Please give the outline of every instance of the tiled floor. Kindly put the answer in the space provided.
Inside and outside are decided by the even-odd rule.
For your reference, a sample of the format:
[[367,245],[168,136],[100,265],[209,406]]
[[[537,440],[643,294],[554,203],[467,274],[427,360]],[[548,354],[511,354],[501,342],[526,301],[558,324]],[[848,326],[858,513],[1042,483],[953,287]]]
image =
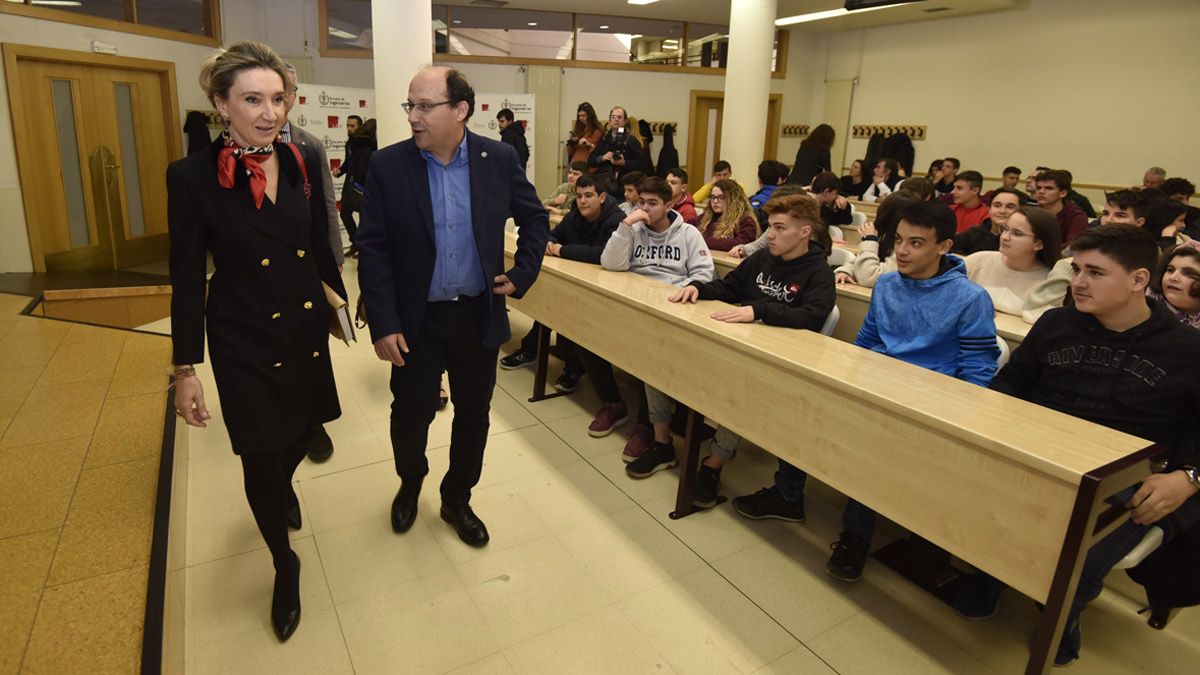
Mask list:
[[151,533],[170,353],[168,338],[18,315],[30,298],[0,293],[0,672],[134,672],[140,662]]
[[[492,542],[482,550],[466,547],[439,518],[436,479],[446,468],[452,407],[438,415],[430,434],[431,473],[416,526],[403,536],[391,532],[387,509],[398,485],[389,447],[387,368],[376,360],[365,335],[354,347],[333,346],[344,416],[328,426],[337,450],[328,464],[304,463],[296,476],[305,527],[292,535],[302,567],[303,622],[287,644],[277,644],[267,619],[273,570],[241,491],[240,466],[231,453],[216,404],[210,429],[191,430],[188,551],[187,662],[188,672],[553,673],[1010,673],[1022,670],[1036,614],[1032,601],[1009,591],[995,620],[971,623],[877,563],[869,563],[863,581],[850,586],[830,579],[823,570],[844,498],[811,481],[806,525],[744,520],[727,505],[677,521],[669,520],[677,478],[669,471],[640,482],[626,478],[620,458],[624,437],[590,438],[585,431],[597,402],[586,381],[573,396],[529,404],[532,370],[499,371],[485,469],[472,503],[490,528]],[[1165,632],[1153,631],[1135,614],[1141,595],[1122,574],[1113,574],[1112,587],[1084,617],[1085,652],[1074,673],[1193,672],[1200,655],[1200,610],[1179,612]],[[745,447],[724,475],[724,494],[746,494],[770,483],[775,461],[760,449]],[[530,321],[513,311],[513,333],[522,335]],[[210,397],[215,396],[209,371],[201,369]],[[352,262],[346,276],[356,298]]]

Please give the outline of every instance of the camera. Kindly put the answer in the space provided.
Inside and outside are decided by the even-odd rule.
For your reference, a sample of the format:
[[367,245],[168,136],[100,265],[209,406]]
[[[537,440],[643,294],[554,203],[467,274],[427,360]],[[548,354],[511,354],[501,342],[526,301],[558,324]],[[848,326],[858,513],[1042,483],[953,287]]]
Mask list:
[[[630,137],[629,132],[625,127],[618,127],[610,132],[610,140],[615,145],[623,148],[627,143]],[[611,157],[615,160],[624,160],[624,154],[622,150],[614,150]]]

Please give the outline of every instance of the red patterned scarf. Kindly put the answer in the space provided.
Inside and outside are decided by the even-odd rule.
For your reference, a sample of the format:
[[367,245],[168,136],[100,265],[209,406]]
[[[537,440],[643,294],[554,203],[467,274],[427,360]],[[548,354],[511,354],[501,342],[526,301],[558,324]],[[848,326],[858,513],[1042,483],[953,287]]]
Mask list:
[[250,178],[250,189],[257,208],[261,209],[265,193],[267,180],[261,164],[270,158],[274,150],[273,145],[262,147],[243,147],[238,145],[225,129],[222,134],[226,146],[219,151],[218,160],[218,182],[223,188],[232,189],[235,183],[235,171],[240,160]]

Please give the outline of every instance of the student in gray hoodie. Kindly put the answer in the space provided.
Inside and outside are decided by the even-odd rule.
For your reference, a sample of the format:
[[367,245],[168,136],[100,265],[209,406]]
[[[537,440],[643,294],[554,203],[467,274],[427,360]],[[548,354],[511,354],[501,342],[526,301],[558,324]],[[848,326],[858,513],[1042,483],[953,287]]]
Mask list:
[[[706,282],[714,279],[714,265],[703,237],[697,228],[686,223],[680,214],[668,207],[672,197],[672,190],[662,178],[650,177],[638,184],[639,207],[623,219],[601,254],[601,264],[606,269],[616,271],[632,271],[677,286],[686,286],[694,282]],[[654,445],[671,447],[669,429],[671,400],[648,386],[646,390],[650,410],[649,418],[654,430]],[[607,400],[588,432],[595,437],[603,424],[610,423],[609,430],[627,418],[626,408],[618,397],[612,404]],[[634,434],[622,458],[631,463],[646,450],[640,434]],[[598,383],[592,367],[600,368],[599,359],[593,356],[584,359],[588,374]],[[612,367],[601,361],[610,374]],[[631,450],[643,450],[631,457]]]

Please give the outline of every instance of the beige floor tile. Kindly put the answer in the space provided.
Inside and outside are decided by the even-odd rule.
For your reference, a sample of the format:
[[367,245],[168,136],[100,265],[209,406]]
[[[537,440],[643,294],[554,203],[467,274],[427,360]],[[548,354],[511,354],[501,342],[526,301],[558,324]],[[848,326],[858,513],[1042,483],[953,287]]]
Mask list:
[[580,456],[542,424],[517,430],[492,434],[489,438],[485,452],[480,487],[499,484],[574,462],[580,461]]
[[47,364],[39,381],[39,385],[60,385],[93,380],[110,380],[113,374],[120,356],[123,341],[109,339],[92,342],[77,342],[69,344],[64,341]]
[[577,522],[620,511],[636,503],[601,474],[591,465],[583,461],[578,461],[513,481],[505,486],[521,498],[533,513],[554,532],[575,527]]
[[805,647],[801,647],[753,672],[756,675],[837,675],[835,671]]
[[751,672],[796,649],[800,644],[758,607],[711,569],[704,567],[689,575],[662,585],[620,603],[619,608],[666,659],[677,672]]
[[134,353],[145,354],[163,354],[170,358],[172,341],[169,336],[154,335],[138,332],[125,332],[126,335],[122,352],[123,355]]
[[62,343],[64,346],[80,344],[96,344],[103,341],[116,341],[123,344],[130,332],[110,327],[76,323],[71,323]]
[[269,624],[267,608],[261,609],[263,624],[245,633],[214,643],[207,644],[190,651],[184,671],[190,675],[245,673],[278,673],[324,675],[351,674],[355,672],[338,623],[337,615],[329,608],[314,613],[304,604],[300,626],[286,643],[279,643]]
[[40,366],[29,366],[0,370],[0,381],[4,385],[0,390],[0,417],[11,417],[15,415],[35,385],[44,368]]
[[148,563],[158,476],[158,458],[152,458],[83,470],[71,504],[48,584],[55,585]]
[[138,566],[48,588],[43,596],[24,664],[24,671],[34,673],[125,673],[136,672],[140,667],[148,565]]
[[459,576],[501,647],[508,647],[549,631],[568,622],[595,612],[612,604],[599,585],[589,579],[567,549],[552,535],[458,566]]
[[77,438],[0,450],[0,538],[53,528],[57,530],[64,525],[72,496],[75,492],[87,447],[87,438]]
[[483,617],[452,570],[446,569],[439,573],[423,579],[420,584],[407,584],[382,590],[369,596],[338,604],[338,615],[357,673],[443,673],[479,660],[496,652],[499,646],[493,638]]
[[166,392],[169,381],[170,355],[169,349],[160,354],[138,351],[129,351],[128,341],[116,364],[108,394],[108,399],[133,395]]
[[633,479],[626,474],[626,465],[621,458],[623,443],[619,448],[611,451],[606,454],[588,458],[588,462],[606,479],[635,502],[644,505],[669,499],[670,505],[663,514],[673,510],[674,499],[678,487],[677,474],[673,471],[663,471],[645,479]]
[[387,518],[360,521],[337,529],[322,532],[314,535],[334,603],[344,603],[377,594],[393,587],[423,584],[425,579],[444,573],[452,566],[427,523],[420,517],[410,530],[403,534],[394,533]]
[[480,660],[452,671],[447,675],[510,675],[517,672],[512,666],[502,651],[498,651]]
[[490,536],[490,542],[485,548],[473,548],[462,542],[451,525],[440,518],[440,497],[435,483],[422,492],[420,503],[420,517],[424,520],[448,559],[455,565],[479,561],[521,545],[538,540],[551,534],[549,529],[516,491],[514,481],[500,485],[478,488],[473,491],[471,505],[476,514],[486,523]]
[[0,613],[0,672],[13,673],[18,672],[33,626],[43,592],[45,582],[59,537],[58,528],[28,535],[0,538],[0,570],[5,570],[0,580],[0,607],[4,608]]
[[706,563],[667,531],[663,526],[636,505],[619,512],[578,519],[574,526],[558,531],[556,535],[589,577],[601,586],[613,601],[620,601],[651,589],[669,580],[690,574]]
[[24,333],[18,332],[30,322],[40,323],[42,320],[31,319],[15,323],[4,337],[0,339],[0,369],[9,369],[36,366],[46,366],[61,343],[63,333]]
[[368,420],[359,410],[356,401],[342,396],[343,417],[324,425],[334,445],[334,454],[326,461],[319,463],[306,460],[298,467],[296,478],[301,481],[391,459],[393,455],[388,435],[374,432]]
[[5,416],[0,418],[0,439],[2,439],[4,434],[11,423],[12,419],[12,416]]
[[556,674],[561,673],[594,673],[598,674],[651,673],[676,673],[616,607],[608,607],[597,612],[564,624],[544,634],[505,649],[505,653],[516,672]]
[[74,324],[70,322],[57,320],[22,316],[14,327],[10,330],[9,337],[16,336],[27,336],[56,337],[59,342],[70,330]]
[[160,392],[117,398],[107,398],[101,411],[88,453],[86,463],[89,468],[132,460],[160,456],[161,450],[167,392]]
[[[248,553],[189,567],[187,578],[187,608],[185,626],[188,636],[188,648],[198,655],[210,645],[246,637],[250,644],[265,648],[276,641],[270,623],[270,608],[273,588],[274,572],[269,552],[263,548]],[[292,547],[301,560],[301,587],[302,625],[287,645],[291,646],[299,637],[302,642],[312,639],[326,646],[329,640],[323,634],[328,630],[336,630],[336,620],[319,554],[311,537],[293,540]],[[323,627],[315,630],[306,630],[315,626]]]
[[65,385],[35,386],[17,413],[0,443],[0,447],[11,447],[40,442],[92,435],[108,386],[108,381],[89,381]]
[[588,427],[594,418],[595,409],[577,413],[577,414],[545,422],[545,426],[549,428],[580,455],[588,459],[592,459],[611,454],[615,451],[623,451],[634,425],[631,421],[604,437],[594,438],[588,434]]
[[[383,461],[301,481],[301,490],[308,505],[308,521],[305,526],[312,526],[312,532],[319,533],[336,529],[362,521],[371,520],[385,524],[389,523],[391,503],[401,483],[395,473],[393,460],[388,459]],[[434,495],[439,477],[427,480]]]
[[26,307],[31,299],[30,297],[11,294],[0,294],[0,316],[18,313]]
[[[729,503],[673,521],[668,515],[675,509],[675,492],[669,495],[644,502],[645,509],[671,532],[706,560],[716,560],[760,543],[765,539],[782,536],[805,525],[775,520],[749,520],[737,514]],[[663,471],[645,480],[669,483],[674,491],[677,486],[677,479],[674,472]]]

